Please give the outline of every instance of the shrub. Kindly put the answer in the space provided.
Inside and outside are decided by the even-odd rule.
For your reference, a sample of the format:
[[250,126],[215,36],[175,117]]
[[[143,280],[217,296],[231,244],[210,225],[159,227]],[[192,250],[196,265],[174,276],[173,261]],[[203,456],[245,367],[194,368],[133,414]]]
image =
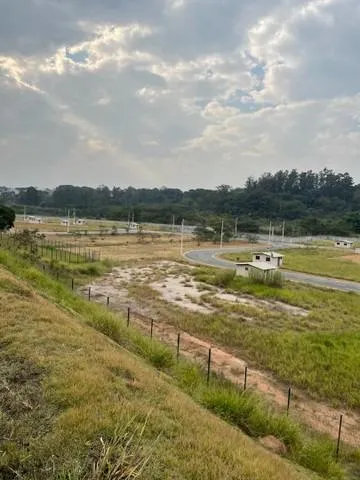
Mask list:
[[278,271],[273,271],[263,272],[253,269],[249,272],[249,279],[250,283],[267,285],[267,286],[280,288],[283,287],[284,279],[282,273]]
[[227,270],[219,270],[215,275],[214,284],[219,287],[224,288],[229,287],[234,279],[236,274],[236,270],[225,269]]

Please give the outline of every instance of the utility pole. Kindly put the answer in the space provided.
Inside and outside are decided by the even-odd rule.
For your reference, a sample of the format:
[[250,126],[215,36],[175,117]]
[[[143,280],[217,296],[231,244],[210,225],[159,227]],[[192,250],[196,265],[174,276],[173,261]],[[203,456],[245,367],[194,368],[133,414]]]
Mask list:
[[282,243],[284,243],[285,239],[285,220],[283,221],[282,232]]
[[24,218],[23,219],[25,223],[26,220],[26,206],[24,206]]
[[271,220],[269,226],[268,242],[269,247],[270,247],[271,241],[272,224]]
[[236,217],[235,220],[235,228],[234,230],[235,238],[239,237],[238,236],[238,217]]
[[175,230],[175,215],[173,215],[172,218],[172,232],[176,231]]
[[76,223],[76,210],[74,207],[73,212],[73,222],[75,226]]
[[70,209],[68,209],[67,216],[67,233],[69,233],[70,225]]
[[222,218],[221,229],[220,244],[220,249],[224,248],[223,247],[223,242],[224,226],[224,221]]
[[182,257],[183,255],[183,245],[184,229],[184,220],[183,218],[181,225],[181,242],[180,251]]

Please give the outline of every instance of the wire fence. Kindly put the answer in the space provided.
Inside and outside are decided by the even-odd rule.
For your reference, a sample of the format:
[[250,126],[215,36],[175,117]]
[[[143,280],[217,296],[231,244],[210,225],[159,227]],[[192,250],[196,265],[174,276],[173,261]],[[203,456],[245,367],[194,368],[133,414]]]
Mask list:
[[101,254],[100,250],[89,249],[83,246],[68,242],[53,240],[41,237],[32,237],[29,241],[25,241],[20,237],[16,235],[6,234],[0,234],[0,247],[6,248],[12,251],[16,250],[22,253],[39,257],[52,261],[56,261],[68,263],[93,263],[101,260]]
[[[119,304],[114,297],[100,293],[92,286],[84,287],[76,284],[75,279],[46,263],[39,261],[35,265],[40,269],[66,284],[70,289],[86,298],[89,302],[95,301],[115,311],[121,311],[128,327],[133,325],[148,334],[151,339],[155,338],[159,341],[173,347],[177,362],[183,356],[197,362],[203,368],[207,384],[211,384],[212,375],[216,375],[230,380],[238,387],[239,391],[253,390],[261,393],[268,398],[272,396],[278,406],[286,416],[292,416],[295,420],[300,419],[305,420],[307,424],[315,430],[331,436],[334,440],[334,455],[338,460],[342,442],[355,447],[360,447],[360,421],[352,412],[345,413],[308,399],[304,403],[300,398],[300,393],[290,386],[280,393],[278,385],[275,390],[264,383],[263,387],[259,389],[259,378],[264,375],[257,371],[252,369],[238,358],[235,365],[225,365],[223,358],[219,360],[219,352],[225,353],[200,340],[196,345],[196,351],[189,341],[190,335],[154,318],[139,311],[132,307]],[[56,249],[70,251],[64,245],[59,248],[56,244]],[[42,248],[50,248],[45,243]],[[166,332],[163,328],[166,324]]]
[[[298,390],[290,386],[279,392],[279,386],[272,382],[266,383],[264,374],[256,370],[252,370],[246,363],[202,341],[190,345],[189,339],[195,338],[185,332],[180,332],[174,327],[143,313],[132,307],[126,307],[118,303],[115,297],[108,296],[101,293],[93,286],[78,290],[80,294],[85,292],[88,300],[103,304],[116,311],[120,311],[125,315],[127,327],[133,325],[139,328],[153,338],[174,348],[177,360],[181,356],[197,361],[205,372],[207,384],[211,383],[212,374],[231,380],[236,385],[240,391],[256,391],[268,399],[272,399],[276,405],[285,415],[290,416],[295,420],[302,420],[315,430],[328,435],[334,439],[334,452],[338,459],[342,442],[355,447],[360,447],[360,420],[351,412],[343,411],[343,412],[309,398],[304,399]],[[234,364],[226,364],[226,357],[237,360]]]

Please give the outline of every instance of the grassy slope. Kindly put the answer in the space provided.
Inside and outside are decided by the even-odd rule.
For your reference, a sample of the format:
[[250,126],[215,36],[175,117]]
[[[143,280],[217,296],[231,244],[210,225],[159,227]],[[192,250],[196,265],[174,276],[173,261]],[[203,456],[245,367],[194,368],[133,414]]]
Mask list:
[[[305,248],[307,249],[299,248],[301,249],[288,249],[283,252],[285,256],[284,268],[291,270],[325,276],[355,281],[360,281],[360,265],[344,257],[352,254],[355,252],[342,249]],[[251,254],[230,254],[223,255],[223,258],[233,261],[245,261],[250,260]]]
[[113,437],[117,428],[126,428],[130,418],[136,416],[136,422],[143,423],[149,414],[148,422],[141,440],[145,449],[160,435],[142,478],[151,479],[284,479],[304,479],[310,477],[309,473],[301,474],[284,461],[267,453],[242,434],[199,407],[151,368],[107,338],[85,325],[77,318],[65,313],[39,296],[23,283],[1,269],[0,274],[0,302],[7,307],[0,312],[0,325],[1,350],[0,357],[1,386],[0,441],[0,477],[6,479],[18,478],[5,465],[19,471],[24,479],[73,479],[84,478],[76,473],[90,451],[94,457],[100,436],[105,439]]

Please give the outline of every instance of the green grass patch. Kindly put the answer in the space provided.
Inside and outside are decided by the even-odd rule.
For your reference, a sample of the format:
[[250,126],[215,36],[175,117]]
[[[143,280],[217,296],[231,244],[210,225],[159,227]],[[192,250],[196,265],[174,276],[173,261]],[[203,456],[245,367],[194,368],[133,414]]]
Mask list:
[[[326,457],[326,461],[320,459],[317,455],[323,455],[330,441],[310,436],[299,426],[295,424],[289,419],[271,410],[253,394],[240,394],[236,387],[225,381],[212,376],[210,389],[206,386],[204,373],[198,366],[182,360],[179,365],[174,362],[174,352],[163,345],[142,335],[136,330],[126,327],[124,321],[120,321],[119,317],[101,306],[88,302],[73,294],[63,285],[55,281],[24,262],[11,256],[8,252],[0,251],[0,262],[17,275],[27,281],[41,293],[63,308],[77,315],[87,323],[128,349],[146,358],[150,363],[170,376],[176,384],[181,387],[199,403],[250,434],[255,438],[269,434],[274,435],[283,440],[288,448],[288,458],[313,470],[326,478],[341,479],[345,478],[344,470],[337,465],[332,457]],[[80,399],[79,395],[83,395],[74,382],[72,395]],[[313,446],[310,453],[306,454],[306,447],[311,441]],[[65,395],[59,405],[65,405],[67,400]],[[211,478],[197,476],[187,478]]]

